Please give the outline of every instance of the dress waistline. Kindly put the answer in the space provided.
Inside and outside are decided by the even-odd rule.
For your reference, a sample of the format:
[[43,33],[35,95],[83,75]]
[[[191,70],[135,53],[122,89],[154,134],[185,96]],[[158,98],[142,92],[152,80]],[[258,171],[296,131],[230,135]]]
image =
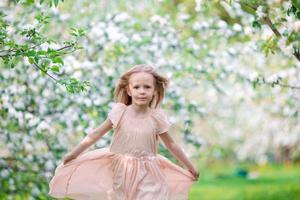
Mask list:
[[132,160],[153,160],[157,159],[157,155],[155,155],[155,154],[143,151],[141,152],[134,151],[134,152],[119,153],[113,152],[112,153],[116,155],[118,157],[120,157]]

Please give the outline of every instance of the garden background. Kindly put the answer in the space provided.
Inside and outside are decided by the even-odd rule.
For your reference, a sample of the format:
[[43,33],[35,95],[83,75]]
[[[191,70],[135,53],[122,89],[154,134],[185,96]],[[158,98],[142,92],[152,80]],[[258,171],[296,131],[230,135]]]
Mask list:
[[[144,63],[151,64],[172,80],[162,105],[173,124],[170,134],[181,146],[200,171],[199,181],[192,186],[189,196],[191,200],[269,200],[297,200],[300,195],[300,125],[299,121],[300,91],[300,0],[155,0],[125,1],[107,0],[73,1],[51,0],[1,0],[0,5],[0,142],[0,199],[48,199],[48,184],[55,168],[67,152],[104,120],[113,102],[113,90],[120,74],[134,65]],[[112,132],[110,132],[89,149],[108,147]],[[160,153],[177,162],[161,143]]]

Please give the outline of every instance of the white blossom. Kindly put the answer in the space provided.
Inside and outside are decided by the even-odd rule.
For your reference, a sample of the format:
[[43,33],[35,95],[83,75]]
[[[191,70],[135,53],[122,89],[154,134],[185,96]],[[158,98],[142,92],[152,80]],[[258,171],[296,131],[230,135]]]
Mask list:
[[286,46],[286,39],[283,37],[281,37],[278,42],[278,45],[280,49],[281,49],[284,54],[284,55],[288,56],[292,56],[293,54],[293,50],[294,52],[292,45],[290,45]]
[[233,26],[233,30],[237,32],[243,31],[242,30],[242,26],[239,24],[235,23]]
[[197,12],[199,12],[201,9],[202,4],[201,6],[202,3],[202,0],[195,0],[196,5],[195,10]]
[[55,167],[53,162],[50,160],[48,160],[45,164],[45,169],[48,171],[52,171],[54,168]]
[[133,41],[137,41],[138,42],[142,41],[142,39],[140,35],[136,33],[134,35],[133,33],[132,39]]
[[186,13],[180,13],[179,16],[180,19],[184,21],[188,20],[190,17],[190,15]]
[[114,42],[122,38],[123,36],[123,34],[121,33],[119,28],[115,26],[111,26],[107,27],[106,31],[110,40],[113,42]]
[[114,21],[117,22],[123,22],[129,19],[131,17],[127,14],[129,13],[122,12],[124,13],[119,13],[119,14],[115,16]]
[[227,24],[224,20],[220,20],[217,22],[217,26],[222,29],[223,29],[227,28]]
[[0,173],[0,174],[3,179],[8,178],[10,174],[8,170],[6,169],[2,169]]
[[256,11],[256,15],[260,18],[263,18],[267,16],[267,15],[264,10],[265,8],[264,7],[260,5],[257,9]]
[[161,16],[157,15],[155,15],[151,17],[150,20],[152,23],[157,23],[161,26],[167,25],[167,20]]

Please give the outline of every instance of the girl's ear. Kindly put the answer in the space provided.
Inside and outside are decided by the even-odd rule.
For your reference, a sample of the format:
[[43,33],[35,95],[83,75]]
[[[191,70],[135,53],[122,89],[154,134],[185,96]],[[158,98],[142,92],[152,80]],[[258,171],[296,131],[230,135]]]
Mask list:
[[156,96],[158,95],[156,89],[155,90],[153,94],[151,102],[152,101],[153,101]]
[[130,91],[129,86],[126,86],[126,91],[129,96],[131,96],[131,92]]

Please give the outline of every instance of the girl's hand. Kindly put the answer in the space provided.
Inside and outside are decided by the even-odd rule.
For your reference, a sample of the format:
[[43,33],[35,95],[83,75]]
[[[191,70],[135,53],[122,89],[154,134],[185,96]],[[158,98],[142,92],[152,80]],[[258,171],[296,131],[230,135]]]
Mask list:
[[64,156],[63,161],[63,163],[64,165],[72,160],[76,158],[76,157],[71,154],[72,153],[68,153]]
[[199,173],[197,169],[193,167],[193,168],[189,170],[192,174],[194,177],[194,181],[197,181],[199,177]]

